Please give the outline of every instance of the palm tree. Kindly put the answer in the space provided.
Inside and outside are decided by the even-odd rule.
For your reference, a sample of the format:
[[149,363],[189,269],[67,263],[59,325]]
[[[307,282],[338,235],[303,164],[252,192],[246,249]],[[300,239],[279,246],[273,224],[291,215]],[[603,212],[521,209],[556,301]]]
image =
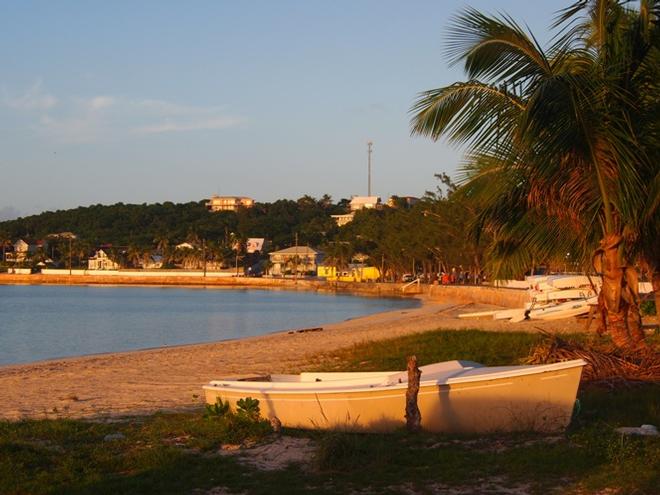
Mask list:
[[126,255],[129,263],[133,268],[140,268],[143,266],[145,258],[145,251],[135,244],[130,244],[127,249]]
[[660,257],[658,251],[660,184],[658,146],[660,3],[656,0],[642,0],[639,9],[631,9],[625,0],[582,0],[560,12],[554,27],[560,29],[546,51],[509,16],[490,17],[470,8],[454,19],[447,51],[454,63],[463,61],[469,80],[422,93],[413,106],[412,133],[436,138],[446,136],[455,143],[468,145],[460,193],[478,200],[483,207],[476,226],[487,229],[494,238],[489,252],[491,267],[497,275],[530,266],[533,259],[547,259],[568,253],[587,264],[589,259],[602,274],[604,283],[598,300],[617,347],[629,347],[643,338],[638,309],[637,273],[631,262],[643,262],[653,270],[655,280],[660,280]]
[[0,258],[0,263],[4,263],[5,261],[5,257],[7,249],[8,248],[12,246],[12,243],[10,238],[3,236],[5,235],[0,235],[0,245],[2,250],[2,254]]

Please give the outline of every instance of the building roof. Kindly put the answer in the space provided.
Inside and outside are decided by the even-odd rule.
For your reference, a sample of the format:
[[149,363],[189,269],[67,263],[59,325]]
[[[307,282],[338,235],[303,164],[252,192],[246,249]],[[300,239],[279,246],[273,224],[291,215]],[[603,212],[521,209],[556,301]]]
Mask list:
[[270,255],[315,255],[319,254],[319,252],[309,247],[305,246],[295,246],[272,252],[271,251]]
[[380,201],[380,197],[376,196],[353,196],[351,199],[351,203],[377,203]]
[[349,206],[352,211],[364,209],[376,208],[380,206],[380,197],[376,196],[354,196],[351,200]]
[[192,244],[188,242],[184,242],[175,246],[175,249],[195,249],[195,246]]

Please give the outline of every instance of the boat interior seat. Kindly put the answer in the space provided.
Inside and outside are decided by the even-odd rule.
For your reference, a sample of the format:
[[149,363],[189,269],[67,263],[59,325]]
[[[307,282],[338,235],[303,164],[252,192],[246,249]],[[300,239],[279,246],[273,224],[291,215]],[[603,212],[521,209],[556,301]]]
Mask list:
[[[420,381],[431,380],[438,378],[444,378],[452,376],[459,372],[484,366],[479,363],[470,361],[458,360],[453,360],[444,362],[427,365],[419,367],[421,375]],[[408,382],[408,371],[402,371],[387,376],[379,385],[387,386],[404,383]]]

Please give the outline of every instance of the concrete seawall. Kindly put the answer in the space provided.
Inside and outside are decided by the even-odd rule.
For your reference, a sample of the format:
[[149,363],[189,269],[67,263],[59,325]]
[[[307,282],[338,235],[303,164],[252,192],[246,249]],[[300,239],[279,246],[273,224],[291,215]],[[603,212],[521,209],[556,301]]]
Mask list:
[[526,290],[517,289],[499,288],[488,286],[460,286],[426,286],[428,296],[432,299],[440,302],[449,301],[449,300],[466,303],[473,303],[490,304],[513,308],[523,308],[525,303],[529,301],[529,296]]
[[388,297],[407,297],[418,296],[427,297],[435,301],[442,302],[477,303],[492,304],[507,307],[522,307],[528,299],[527,291],[516,289],[496,288],[488,286],[449,286],[423,285],[411,287],[402,293],[403,283],[358,283],[303,279],[299,280],[272,278],[220,277],[186,276],[159,276],[152,273],[149,277],[125,275],[104,276],[100,275],[88,275],[32,274],[28,275],[8,274],[0,274],[0,284],[11,285],[107,285],[168,286],[187,286],[229,288],[277,289],[348,293]]

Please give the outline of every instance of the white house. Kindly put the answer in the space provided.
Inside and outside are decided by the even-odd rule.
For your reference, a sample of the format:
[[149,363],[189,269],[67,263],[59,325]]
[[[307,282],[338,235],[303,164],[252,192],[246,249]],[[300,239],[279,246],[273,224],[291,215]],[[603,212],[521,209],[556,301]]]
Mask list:
[[251,208],[254,204],[254,200],[248,197],[232,196],[220,196],[214,195],[206,204],[207,209],[213,212],[222,211],[237,211],[241,208]]
[[354,212],[364,209],[375,209],[380,208],[381,204],[381,199],[377,196],[353,196],[350,202],[350,210]]
[[367,209],[377,209],[381,208],[381,198],[377,196],[353,196],[349,204],[350,213],[345,214],[331,215],[339,227],[343,226],[353,221],[356,211]]
[[319,252],[311,248],[305,246],[289,247],[282,250],[272,252],[269,254],[271,265],[270,274],[276,276],[291,274],[303,275],[307,273],[315,273],[323,255]]
[[93,256],[88,259],[88,270],[115,270],[119,269],[119,264],[110,259],[107,254],[103,249],[98,249]]
[[333,218],[338,226],[341,227],[349,223],[354,219],[355,213],[356,212],[351,212],[347,214],[330,215],[332,219]]
[[24,261],[31,255],[37,252],[39,246],[36,244],[30,244],[22,239],[20,239],[13,244],[13,252],[9,252],[5,253],[5,261],[8,262],[20,263]]

